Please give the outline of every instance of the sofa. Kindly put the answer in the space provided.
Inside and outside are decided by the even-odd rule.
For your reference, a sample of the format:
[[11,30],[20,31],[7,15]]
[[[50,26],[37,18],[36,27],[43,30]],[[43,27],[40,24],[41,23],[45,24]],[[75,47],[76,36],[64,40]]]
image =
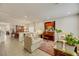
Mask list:
[[37,49],[38,49],[43,41],[44,40],[37,35],[38,34],[32,33],[28,33],[30,34],[26,34],[24,40],[24,50],[25,48],[28,52],[32,52]]

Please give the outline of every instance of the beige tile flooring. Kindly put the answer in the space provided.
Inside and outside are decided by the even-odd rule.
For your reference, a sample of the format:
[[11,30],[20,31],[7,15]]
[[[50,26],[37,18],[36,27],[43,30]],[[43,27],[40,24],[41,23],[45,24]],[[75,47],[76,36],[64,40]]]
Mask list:
[[20,42],[16,39],[13,39],[9,37],[7,37],[6,41],[1,43],[0,44],[0,56],[51,56],[45,52],[38,49],[36,50],[32,53],[30,53],[25,50],[24,49],[22,42]]

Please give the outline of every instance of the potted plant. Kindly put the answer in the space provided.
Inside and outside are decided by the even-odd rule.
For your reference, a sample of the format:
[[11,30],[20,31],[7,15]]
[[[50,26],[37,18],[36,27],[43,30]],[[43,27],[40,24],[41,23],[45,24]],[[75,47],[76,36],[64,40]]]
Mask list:
[[79,44],[79,40],[75,37],[74,37],[72,33],[71,33],[67,35],[65,35],[65,39],[67,42],[67,44],[74,46],[78,44]]
[[74,37],[72,33],[65,35],[66,44],[65,45],[65,49],[70,52],[70,51],[73,52],[74,52],[76,45],[79,44],[79,40],[78,39]]

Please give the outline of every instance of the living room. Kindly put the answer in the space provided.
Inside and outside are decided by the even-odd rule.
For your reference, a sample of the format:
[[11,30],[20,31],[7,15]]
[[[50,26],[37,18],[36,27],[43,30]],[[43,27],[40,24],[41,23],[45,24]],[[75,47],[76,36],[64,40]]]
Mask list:
[[[0,53],[1,51],[0,55],[3,56],[58,56],[62,55],[62,56],[66,55],[67,56],[71,55],[75,56],[73,55],[78,55],[78,52],[74,49],[76,48],[78,44],[74,47],[71,47],[71,50],[70,47],[66,48],[65,44],[66,44],[63,39],[67,38],[64,36],[66,35],[70,35],[72,36],[72,38],[76,37],[78,40],[79,36],[79,24],[78,26],[79,20],[79,4],[77,3],[65,3],[67,4],[61,3],[45,3],[47,4],[41,3],[36,3],[38,4],[32,3],[28,3],[30,4],[24,3],[23,4],[19,3],[20,4],[16,3],[12,4],[12,3],[9,4],[5,3],[1,3],[0,6]],[[57,44],[57,49],[54,50],[54,49]],[[67,49],[69,51],[67,52],[63,49]],[[71,52],[72,53],[67,53],[69,52]],[[77,50],[79,48],[75,49]],[[72,35],[70,34],[74,34]]]

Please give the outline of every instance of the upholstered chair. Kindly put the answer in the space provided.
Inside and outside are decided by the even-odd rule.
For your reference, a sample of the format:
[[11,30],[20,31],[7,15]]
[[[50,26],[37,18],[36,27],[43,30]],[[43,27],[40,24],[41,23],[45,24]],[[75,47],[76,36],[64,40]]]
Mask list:
[[33,33],[29,33],[29,34],[25,36],[24,43],[24,47],[28,52],[32,52],[40,47],[41,43],[42,43],[43,39],[38,36],[37,34]]

